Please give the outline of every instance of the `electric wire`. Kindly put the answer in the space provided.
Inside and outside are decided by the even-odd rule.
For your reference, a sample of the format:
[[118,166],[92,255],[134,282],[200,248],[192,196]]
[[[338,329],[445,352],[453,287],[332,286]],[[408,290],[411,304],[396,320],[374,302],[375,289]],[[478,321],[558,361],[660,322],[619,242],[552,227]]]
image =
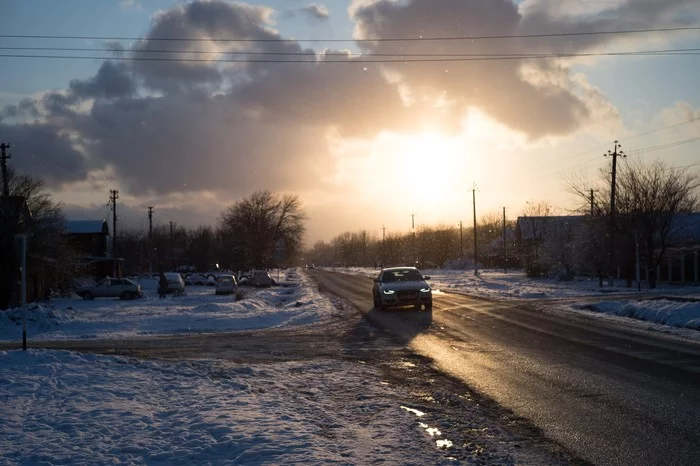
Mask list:
[[[384,57],[399,58],[410,57],[449,58],[500,58],[507,59],[530,58],[550,58],[573,57],[631,55],[700,55],[700,48],[667,49],[613,52],[529,53],[361,53],[327,52],[322,53],[312,52],[292,52],[284,51],[278,52],[264,51],[216,51],[173,49],[150,49],[124,50],[105,48],[83,47],[18,47],[0,46],[0,50],[21,51],[100,52],[119,54],[124,53],[157,53],[209,55],[281,56],[312,57],[342,57],[347,58],[358,57],[362,58],[373,57]],[[204,59],[208,62],[217,60]],[[189,59],[178,59],[184,61]]]
[[308,42],[316,43],[321,42],[347,42],[358,43],[391,42],[438,41],[465,41],[511,39],[566,37],[606,35],[620,35],[650,33],[662,33],[700,30],[700,26],[684,26],[682,27],[652,28],[605,31],[562,32],[527,34],[496,35],[455,36],[433,37],[406,37],[359,39],[354,38],[342,39],[331,38],[319,39],[310,39],[258,38],[233,38],[197,37],[125,37],[66,35],[22,34],[0,34],[0,38],[25,39],[81,40],[139,41],[143,40],[154,41],[209,42]]

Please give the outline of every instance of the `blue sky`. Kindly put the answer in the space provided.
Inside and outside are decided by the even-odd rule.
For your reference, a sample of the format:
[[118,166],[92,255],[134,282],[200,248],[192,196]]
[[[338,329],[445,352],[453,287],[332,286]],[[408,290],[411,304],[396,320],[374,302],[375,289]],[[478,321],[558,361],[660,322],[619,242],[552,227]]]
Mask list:
[[[700,55],[602,57],[538,63],[446,63],[409,67],[325,65],[310,73],[305,65],[268,65],[258,74],[234,67],[209,66],[169,68],[130,62],[114,62],[104,70],[105,60],[61,60],[0,57],[3,71],[0,83],[1,141],[12,135],[15,167],[46,178],[56,198],[64,202],[70,217],[103,217],[105,192],[117,186],[123,194],[125,220],[141,228],[143,205],[158,204],[162,215],[183,224],[215,223],[221,209],[255,189],[298,193],[308,210],[310,242],[350,230],[406,229],[412,212],[422,224],[454,223],[471,217],[470,189],[475,183],[480,191],[480,215],[500,210],[504,205],[515,217],[528,201],[547,200],[564,213],[579,202],[567,194],[566,179],[576,176],[591,178],[610,161],[601,156],[619,138],[628,153],[649,161],[659,157],[673,167],[693,164],[699,159],[697,142],[646,153],[642,150],[689,139],[699,134],[700,121],[643,136],[638,135],[700,116]],[[275,10],[268,24],[255,24],[253,34],[265,34],[264,27],[292,39],[351,39],[354,29],[380,37],[427,35],[480,35],[657,28],[700,25],[700,5],[690,0],[673,0],[659,4],[627,0],[592,2],[533,0],[519,2],[517,11],[505,0],[464,0],[385,2],[354,0],[367,6],[352,18],[349,1],[267,0],[248,4]],[[152,32],[181,27],[207,35],[206,26],[197,25],[192,3],[159,0],[105,1],[3,0],[0,5],[4,34],[146,37]],[[600,38],[584,46],[581,37],[452,43],[440,53],[480,51],[518,53],[562,51],[589,52],[700,48],[700,30]],[[203,159],[201,164],[187,168],[186,156],[158,180],[140,175],[184,145]],[[104,41],[0,38],[0,47],[103,47]],[[84,90],[106,85],[98,71],[126,86],[124,95],[77,95],[70,82]],[[400,183],[411,180],[420,186],[413,195],[400,197],[389,188],[380,170],[398,171]],[[197,2],[208,15],[242,14],[244,5],[221,1]],[[9,110],[26,97],[42,115],[40,121],[19,117]],[[363,50],[355,43],[306,42],[289,47],[346,47],[356,52]],[[300,11],[312,5],[330,12],[328,18],[315,18]],[[236,33],[219,18],[213,37]],[[368,46],[371,53],[392,52],[392,42]],[[395,197],[389,214],[375,200]],[[176,112],[201,111],[193,123]],[[71,96],[72,101],[57,111],[59,96]],[[159,130],[141,133],[137,123]],[[232,173],[230,184],[220,175],[227,170]],[[0,53],[50,53],[6,50]],[[135,44],[122,40],[127,50]]]

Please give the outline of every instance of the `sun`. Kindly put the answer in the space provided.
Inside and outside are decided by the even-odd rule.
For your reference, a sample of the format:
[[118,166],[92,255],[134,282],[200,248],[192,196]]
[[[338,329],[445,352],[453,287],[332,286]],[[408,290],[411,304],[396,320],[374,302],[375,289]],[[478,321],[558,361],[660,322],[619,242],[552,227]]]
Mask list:
[[411,191],[413,205],[421,205],[433,203],[449,197],[450,193],[454,188],[460,173],[463,169],[462,162],[464,158],[459,142],[456,138],[449,138],[439,133],[421,133],[403,136],[395,149],[393,157],[396,168],[397,179],[415,189]]

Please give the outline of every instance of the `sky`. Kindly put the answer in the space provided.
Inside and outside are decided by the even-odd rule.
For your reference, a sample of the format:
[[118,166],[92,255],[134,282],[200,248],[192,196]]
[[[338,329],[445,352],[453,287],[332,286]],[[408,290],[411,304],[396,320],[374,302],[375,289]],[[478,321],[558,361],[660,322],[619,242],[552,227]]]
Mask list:
[[[697,164],[700,125],[699,54],[700,29],[616,34],[588,34],[600,32],[700,27],[700,6],[695,0],[613,0],[602,2],[535,0],[372,0],[328,1],[276,0],[243,2],[142,0],[93,2],[85,0],[62,2],[8,0],[0,3],[4,23],[0,45],[0,141],[12,144],[12,167],[43,178],[69,218],[107,218],[109,189],[119,189],[118,214],[123,228],[146,229],[148,205],[155,206],[155,224],[214,225],[223,209],[259,190],[297,194],[307,215],[307,246],[346,231],[407,232],[413,226],[456,225],[471,220],[475,199],[477,217],[505,211],[510,219],[520,215],[528,202],[548,201],[561,214],[583,204],[566,190],[569,179],[597,179],[611,162],[603,156],[619,139],[628,157],[680,167]],[[507,56],[535,54],[548,58],[511,59]]]
[[[562,459],[546,456],[520,435],[513,433],[466,395],[468,414],[450,415],[456,401],[439,389],[434,399],[385,379],[379,368],[353,359],[254,363],[199,358],[187,361],[149,360],[126,357],[32,348],[33,341],[151,338],[158,336],[273,328],[297,328],[343,317],[342,312],[298,269],[287,269],[280,281],[290,286],[248,291],[247,298],[237,302],[233,296],[216,296],[210,287],[188,287],[186,296],[156,299],[156,280],[142,280],[145,298],[137,300],[60,298],[29,306],[27,324],[29,350],[0,350],[0,460],[5,464],[260,464],[364,464],[380,461],[390,464],[560,464]],[[635,300],[635,293],[625,288],[615,289],[630,296],[613,302],[592,280],[559,281],[527,279],[523,272],[483,270],[480,276],[461,270],[428,270],[432,289],[504,299],[570,298],[572,303],[558,305],[544,312],[575,312],[627,327],[631,332],[661,332],[697,340],[700,327],[700,294],[697,287],[682,287],[687,302],[680,297],[678,287],[652,290],[660,296],[671,293],[676,299]],[[21,338],[21,308],[0,313],[0,342],[17,342]],[[341,269],[346,273],[375,276],[376,269]],[[589,298],[586,307],[575,302],[580,295]]]

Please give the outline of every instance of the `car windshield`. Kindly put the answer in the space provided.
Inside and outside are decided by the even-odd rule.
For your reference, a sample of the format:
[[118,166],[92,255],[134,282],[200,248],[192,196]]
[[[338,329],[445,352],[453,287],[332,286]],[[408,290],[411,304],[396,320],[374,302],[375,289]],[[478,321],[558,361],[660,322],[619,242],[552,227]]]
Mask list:
[[394,271],[385,271],[382,275],[381,281],[385,283],[396,282],[416,281],[421,280],[420,274],[415,270],[398,270]]

